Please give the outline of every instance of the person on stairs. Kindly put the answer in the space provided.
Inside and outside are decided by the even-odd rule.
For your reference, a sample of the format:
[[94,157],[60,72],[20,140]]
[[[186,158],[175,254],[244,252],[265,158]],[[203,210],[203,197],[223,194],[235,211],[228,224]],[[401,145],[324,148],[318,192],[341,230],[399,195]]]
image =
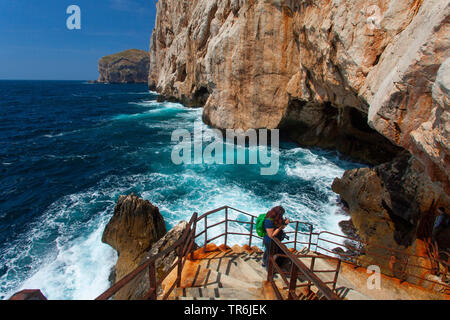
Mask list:
[[[283,216],[285,212],[284,207],[278,206],[271,209],[266,215],[264,222],[264,227],[267,232],[263,239],[265,250],[263,258],[263,267],[268,268],[268,262],[270,253],[271,239],[275,237],[281,241],[283,240],[284,228],[290,223],[289,219],[284,219]],[[278,250],[274,254],[279,253],[279,249],[277,246]]]

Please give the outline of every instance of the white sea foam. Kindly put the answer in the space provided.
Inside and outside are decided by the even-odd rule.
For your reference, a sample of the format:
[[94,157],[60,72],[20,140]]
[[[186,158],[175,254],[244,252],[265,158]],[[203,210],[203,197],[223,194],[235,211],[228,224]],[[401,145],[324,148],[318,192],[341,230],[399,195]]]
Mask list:
[[[49,299],[93,299],[109,286],[108,278],[110,271],[117,259],[115,251],[100,241],[105,226],[111,217],[114,206],[114,198],[124,190],[117,186],[112,189],[108,188],[106,179],[98,187],[98,191],[94,188],[64,197],[52,204],[39,220],[32,224],[29,231],[17,240],[15,244],[2,253],[2,260],[8,269],[7,273],[0,278],[0,285],[5,286],[8,282],[11,289],[8,293],[3,292],[7,297],[22,289],[28,288],[40,288]],[[107,208],[91,217],[92,205],[100,204]],[[24,271],[21,266],[24,261],[28,261],[25,281],[21,280]]]
[[114,116],[112,120],[131,120],[139,118],[143,118],[155,116],[170,115],[175,114],[179,112],[186,111],[192,110],[186,107],[181,104],[177,103],[166,102],[164,103],[152,101],[146,101],[142,102],[135,103],[135,104],[149,108],[147,111],[139,113],[131,114],[123,114]]
[[78,133],[82,131],[81,129],[76,129],[78,130],[66,131],[68,132],[63,132],[56,134],[48,134],[42,136],[48,138],[53,138],[60,137],[72,134],[74,134]]
[[63,299],[88,300],[96,298],[100,293],[107,289],[110,285],[108,279],[111,269],[114,265],[117,258],[114,250],[107,245],[102,243],[101,238],[106,223],[102,222],[99,227],[86,238],[82,237],[74,240],[69,244],[57,248],[57,254],[53,253],[47,257],[39,267],[38,271],[25,281],[18,290],[30,288],[40,288],[45,296],[49,299]]
[[[312,223],[316,230],[327,230],[340,233],[337,222],[345,218],[339,212],[335,196],[330,187],[334,178],[342,175],[345,167],[328,156],[301,147],[279,151],[282,164],[279,176],[272,178],[287,182],[277,187],[258,190],[257,184],[271,185],[271,180],[240,181],[241,177],[229,172],[230,168],[208,166],[164,168],[159,172],[122,176],[108,176],[93,187],[64,197],[54,202],[24,236],[19,239],[5,252],[1,252],[2,261],[6,261],[7,273],[0,278],[0,286],[11,282],[9,295],[22,288],[39,288],[51,299],[93,299],[109,286],[108,276],[117,258],[114,250],[101,242],[101,236],[107,222],[112,215],[115,203],[119,195],[134,192],[158,206],[167,224],[174,227],[180,220],[188,220],[194,211],[200,214],[225,205],[245,211],[255,216],[266,212],[272,207],[280,204],[285,207],[289,218]],[[137,102],[149,110],[133,115],[117,115],[114,120],[133,119],[143,119],[168,112],[170,119],[146,122],[149,127],[161,129],[163,135],[170,135],[171,130],[185,126],[190,131],[194,122],[201,119],[202,110],[187,108],[177,103],[160,103],[153,101]],[[161,157],[169,153],[171,145],[161,141],[154,144],[148,151]],[[306,184],[314,189],[317,193],[299,192],[286,189]],[[248,237],[233,235],[228,238],[229,243],[247,244]],[[209,239],[224,232],[224,224],[209,230]],[[244,225],[230,223],[229,231],[247,233]],[[223,212],[210,217],[208,221],[209,226],[224,219]],[[249,219],[236,211],[229,211],[229,219],[244,220]],[[17,267],[25,262],[32,271]],[[215,133],[210,129],[206,129],[206,135],[210,137]],[[252,243],[261,246],[261,241],[257,240]],[[201,222],[198,227],[199,232],[203,227]],[[198,243],[202,244],[203,239],[198,239]],[[140,149],[136,154],[143,154]],[[26,280],[21,278],[26,273]]]

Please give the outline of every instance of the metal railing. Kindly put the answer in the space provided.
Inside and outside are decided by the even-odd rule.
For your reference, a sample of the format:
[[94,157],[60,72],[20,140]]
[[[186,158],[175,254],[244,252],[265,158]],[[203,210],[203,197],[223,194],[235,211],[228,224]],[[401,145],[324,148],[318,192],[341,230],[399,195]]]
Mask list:
[[[302,260],[298,259],[298,256],[294,255],[289,249],[276,238],[272,238],[271,241],[268,268],[268,279],[278,299],[282,300],[283,296],[274,280],[274,271],[276,270],[281,277],[286,286],[282,288],[288,290],[288,300],[311,299],[317,299],[338,300],[340,299],[335,292],[337,282],[340,269],[341,260],[337,259],[338,263],[336,268],[331,270],[314,270],[314,265],[316,260],[322,257],[311,255],[302,255]],[[286,258],[290,263],[290,272],[287,274],[277,262],[277,258]],[[318,277],[318,273],[335,273],[332,281],[326,282]],[[309,268],[301,261],[307,258],[311,258],[311,264]],[[298,292],[298,288],[305,288],[306,292]],[[281,254],[275,254],[278,250]],[[317,290],[312,290],[313,286]]]
[[[368,266],[370,261],[364,261],[368,250],[377,249],[375,256],[382,261],[403,255],[407,256],[406,266],[419,268],[426,272],[434,272],[429,268],[409,262],[412,258],[424,258],[374,244],[365,243],[360,240],[325,231],[313,233],[313,225],[307,222],[294,221],[290,224],[295,226],[294,230],[284,232],[294,236],[293,240],[281,243],[278,239],[272,239],[272,248],[278,248],[278,253],[269,255],[268,280],[274,289],[278,299],[284,298],[274,281],[274,272],[278,271],[285,284],[282,290],[288,290],[288,299],[300,299],[301,295],[296,293],[296,290],[302,287],[306,288],[308,297],[327,299],[339,299],[335,291],[342,260],[357,267]],[[176,280],[162,298],[163,300],[167,299],[175,287],[180,287],[182,271],[189,254],[193,251],[197,240],[203,242],[202,246],[205,250],[209,243],[223,237],[225,246],[227,248],[230,236],[240,236],[248,237],[248,246],[252,247],[256,239],[263,240],[256,233],[256,216],[229,206],[224,206],[199,216],[195,212],[180,239],[173,245],[157,255],[152,257],[97,298],[99,300],[111,299],[116,293],[143,272],[149,270],[149,291],[141,298],[146,299],[157,299],[159,287],[171,272],[178,267]],[[157,278],[156,273],[156,261],[173,251],[177,251],[177,258],[173,265],[162,275]],[[336,260],[336,268],[332,270],[315,270],[314,266],[316,259]],[[275,261],[280,257],[290,260],[291,270],[286,274]],[[449,285],[409,273],[409,277],[417,277],[422,281],[426,281],[443,286],[449,290]],[[208,237],[208,230],[223,226],[223,232],[211,238]],[[317,275],[321,273],[333,273],[333,281],[324,282]],[[230,231],[230,223],[244,226],[247,232],[240,232]],[[225,219],[211,223],[211,215],[224,212]],[[291,245],[293,250],[298,250],[300,245],[307,249],[307,253],[292,253],[286,246]],[[245,217],[246,221],[230,218],[230,211],[234,211]],[[330,247],[349,249],[345,241],[352,241],[351,251],[338,251],[330,249]],[[448,263],[435,259],[429,258],[435,262],[447,266],[446,276],[448,276]],[[311,259],[311,266],[307,266],[298,258]],[[336,236],[339,240],[326,239],[325,235]],[[315,255],[310,254],[313,251]]]
[[[423,287],[440,286],[442,293],[450,293],[450,284],[444,282],[450,280],[449,263],[430,255],[426,257],[408,253],[404,251],[372,243],[326,231],[322,231],[318,233],[313,233],[313,237],[316,237],[316,242],[311,244],[313,251],[322,255],[330,257],[337,257],[342,260],[352,264],[356,267],[366,267],[375,264],[380,267],[383,274],[394,277],[404,282],[414,283]],[[440,275],[443,281],[439,282],[421,275],[428,274]],[[335,246],[333,250],[328,249],[331,246]],[[419,264],[420,260],[423,263]]]
[[[195,243],[194,237],[196,230],[197,213],[194,213],[191,219],[180,238],[171,246],[160,253],[151,257],[129,274],[123,278],[102,294],[95,300],[106,300],[110,299],[139,275],[148,270],[149,290],[141,298],[145,300],[156,300],[158,295],[158,289],[162,283],[173,270],[178,267],[176,280],[162,298],[162,300],[166,300],[176,286],[179,286],[181,281],[181,274],[188,255],[194,247]],[[177,257],[175,261],[164,274],[157,278],[157,272],[156,261],[161,258],[174,251],[177,252]]]
[[[262,240],[263,238],[256,234],[256,222],[257,216],[229,206],[224,206],[208,212],[200,216],[197,220],[197,225],[203,226],[203,230],[199,233],[195,235],[195,238],[203,237],[203,245],[206,249],[206,245],[220,238],[224,237],[224,243],[226,247],[228,244],[228,239],[230,235],[245,236],[249,238],[248,245],[251,248],[254,243],[254,239]],[[286,245],[293,244],[296,251],[298,245],[303,245],[309,249],[312,243],[313,229],[313,224],[306,222],[296,221],[291,223],[295,225],[295,230],[285,232],[287,235],[294,234],[294,240],[285,242],[282,242]],[[241,224],[249,227],[248,233],[229,231],[229,223]],[[208,217],[223,210],[225,216],[224,220],[212,224],[208,224]],[[208,236],[208,230],[222,225],[224,225],[224,232],[209,239]],[[230,219],[230,211],[234,211],[248,217],[249,221],[245,221],[233,219]],[[299,235],[307,237],[309,241],[303,241],[299,240]]]

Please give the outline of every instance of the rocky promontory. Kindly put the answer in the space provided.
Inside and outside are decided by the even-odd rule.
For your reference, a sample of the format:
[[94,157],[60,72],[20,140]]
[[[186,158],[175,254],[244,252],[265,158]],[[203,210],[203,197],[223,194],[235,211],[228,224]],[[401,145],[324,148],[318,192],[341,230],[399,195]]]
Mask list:
[[[113,216],[107,225],[103,234],[102,241],[112,246],[118,252],[118,260],[110,278],[111,284],[116,283],[150,258],[156,256],[176,243],[183,234],[187,226],[187,221],[182,221],[166,233],[165,222],[159,211],[159,209],[148,201],[132,194],[127,196],[120,196],[115,208]],[[149,290],[149,271],[147,267],[146,270],[142,272],[114,295],[114,300],[134,300],[141,299]],[[159,280],[162,274],[166,273],[176,260],[177,256],[177,251],[171,251],[157,259],[155,264],[156,270],[156,279]]]
[[[112,282],[117,282],[136,268],[141,264],[146,255],[157,241],[161,239],[166,233],[166,229],[164,220],[158,209],[148,201],[142,199],[132,194],[127,196],[120,196],[116,205],[113,216],[105,228],[102,238],[102,242],[110,245],[118,252],[118,259],[115,269],[113,273]],[[125,288],[120,291],[115,295],[115,299],[129,299],[136,296],[136,288],[141,278],[139,278]]]
[[147,83],[148,78],[150,61],[148,52],[141,50],[131,49],[115,54],[106,56],[100,59],[98,69],[100,75],[97,82],[100,83],[109,83],[113,84],[118,83]]

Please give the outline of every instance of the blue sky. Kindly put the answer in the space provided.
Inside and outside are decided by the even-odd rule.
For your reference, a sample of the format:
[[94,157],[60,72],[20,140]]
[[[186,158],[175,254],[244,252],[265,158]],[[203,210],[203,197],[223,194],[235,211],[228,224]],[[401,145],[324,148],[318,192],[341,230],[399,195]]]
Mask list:
[[[4,0],[0,0],[0,79],[65,80],[89,80],[98,78],[98,59],[105,55],[132,48],[148,50],[156,14],[156,0]],[[81,10],[81,30],[67,30],[66,21],[69,16],[66,12],[69,5],[78,5]]]

